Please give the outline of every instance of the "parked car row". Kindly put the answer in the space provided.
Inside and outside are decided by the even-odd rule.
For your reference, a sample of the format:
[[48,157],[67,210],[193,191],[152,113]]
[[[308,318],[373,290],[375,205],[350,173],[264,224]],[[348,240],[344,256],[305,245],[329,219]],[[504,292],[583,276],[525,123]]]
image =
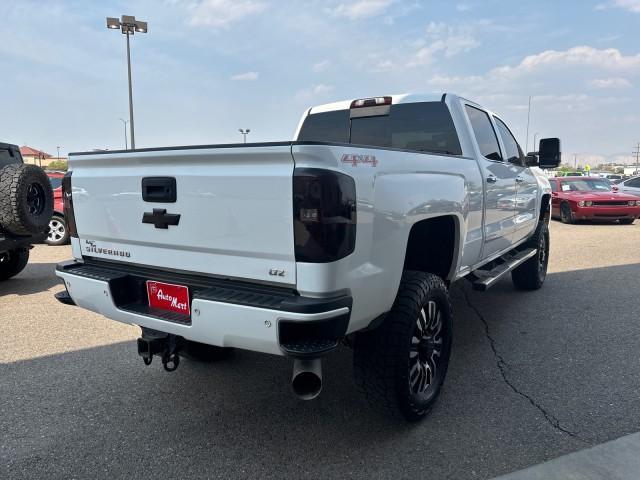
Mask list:
[[[549,179],[552,191],[551,214],[552,218],[558,218],[564,223],[573,223],[580,220],[617,221],[621,224],[632,224],[640,215],[640,196],[627,193],[612,185],[608,179],[597,177],[557,177]],[[640,176],[636,180],[640,180]]]

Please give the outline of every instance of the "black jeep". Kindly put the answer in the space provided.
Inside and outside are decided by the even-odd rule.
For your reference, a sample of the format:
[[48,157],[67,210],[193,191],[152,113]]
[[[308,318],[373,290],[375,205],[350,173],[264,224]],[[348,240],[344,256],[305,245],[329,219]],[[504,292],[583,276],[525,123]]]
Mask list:
[[28,263],[29,255],[29,250],[32,244],[42,242],[47,235],[49,221],[53,212],[53,195],[50,182],[46,174],[39,166],[24,164],[18,147],[10,144],[0,143],[0,281],[13,277],[23,270]]

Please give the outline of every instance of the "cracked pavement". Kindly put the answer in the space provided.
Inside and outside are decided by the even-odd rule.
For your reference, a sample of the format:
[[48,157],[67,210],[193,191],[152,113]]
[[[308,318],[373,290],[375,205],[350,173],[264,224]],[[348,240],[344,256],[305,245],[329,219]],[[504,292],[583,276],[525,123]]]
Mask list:
[[51,295],[61,289],[52,273],[54,263],[69,256],[68,248],[36,247],[32,264],[17,278],[0,286],[0,479],[35,478],[128,478],[139,476],[210,478],[429,478],[486,479],[640,430],[640,364],[637,353],[640,342],[640,301],[637,294],[640,277],[640,225],[563,225],[552,221],[550,271],[544,288],[536,292],[516,292],[507,277],[486,293],[475,292],[462,282],[452,287],[455,333],[452,361],[441,398],[428,420],[416,425],[399,424],[380,417],[368,408],[353,384],[350,351],[345,348],[328,357],[324,365],[324,391],[317,401],[302,403],[290,395],[290,361],[280,358],[239,351],[231,360],[209,365],[183,361],[176,373],[165,373],[157,362],[146,368],[136,355],[136,329],[106,320],[97,315],[56,304]]

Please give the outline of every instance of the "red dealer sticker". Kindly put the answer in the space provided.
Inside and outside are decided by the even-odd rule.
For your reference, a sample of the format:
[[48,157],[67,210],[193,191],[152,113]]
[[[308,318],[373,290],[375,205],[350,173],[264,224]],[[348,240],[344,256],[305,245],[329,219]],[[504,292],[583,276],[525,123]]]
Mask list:
[[174,312],[186,315],[190,315],[190,300],[188,287],[184,286],[159,282],[153,281],[147,281],[146,284],[149,303],[150,307]]

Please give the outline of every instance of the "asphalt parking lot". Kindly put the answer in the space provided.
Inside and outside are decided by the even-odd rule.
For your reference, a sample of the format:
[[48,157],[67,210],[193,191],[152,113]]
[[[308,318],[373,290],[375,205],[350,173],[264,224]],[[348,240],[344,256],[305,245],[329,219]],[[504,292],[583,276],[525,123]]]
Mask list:
[[185,360],[176,373],[165,373],[158,361],[146,368],[136,354],[137,328],[125,326],[73,307],[57,304],[52,295],[62,288],[53,273],[55,263],[70,256],[70,248],[38,246],[32,252],[32,262],[21,275],[0,285],[0,478],[223,478],[490,478],[640,430],[640,362],[637,357],[640,340],[640,221],[633,225],[564,225],[554,221],[551,226],[552,242],[550,272],[543,290],[527,293],[515,291],[508,278],[486,293],[476,293],[462,282],[452,289],[456,322],[453,357],[444,391],[430,418],[417,425],[392,423],[367,407],[352,382],[351,355],[346,347],[328,358],[324,366],[324,391],[315,402],[300,402],[290,392],[291,362],[281,358],[238,351],[232,359],[216,364],[201,364]]

